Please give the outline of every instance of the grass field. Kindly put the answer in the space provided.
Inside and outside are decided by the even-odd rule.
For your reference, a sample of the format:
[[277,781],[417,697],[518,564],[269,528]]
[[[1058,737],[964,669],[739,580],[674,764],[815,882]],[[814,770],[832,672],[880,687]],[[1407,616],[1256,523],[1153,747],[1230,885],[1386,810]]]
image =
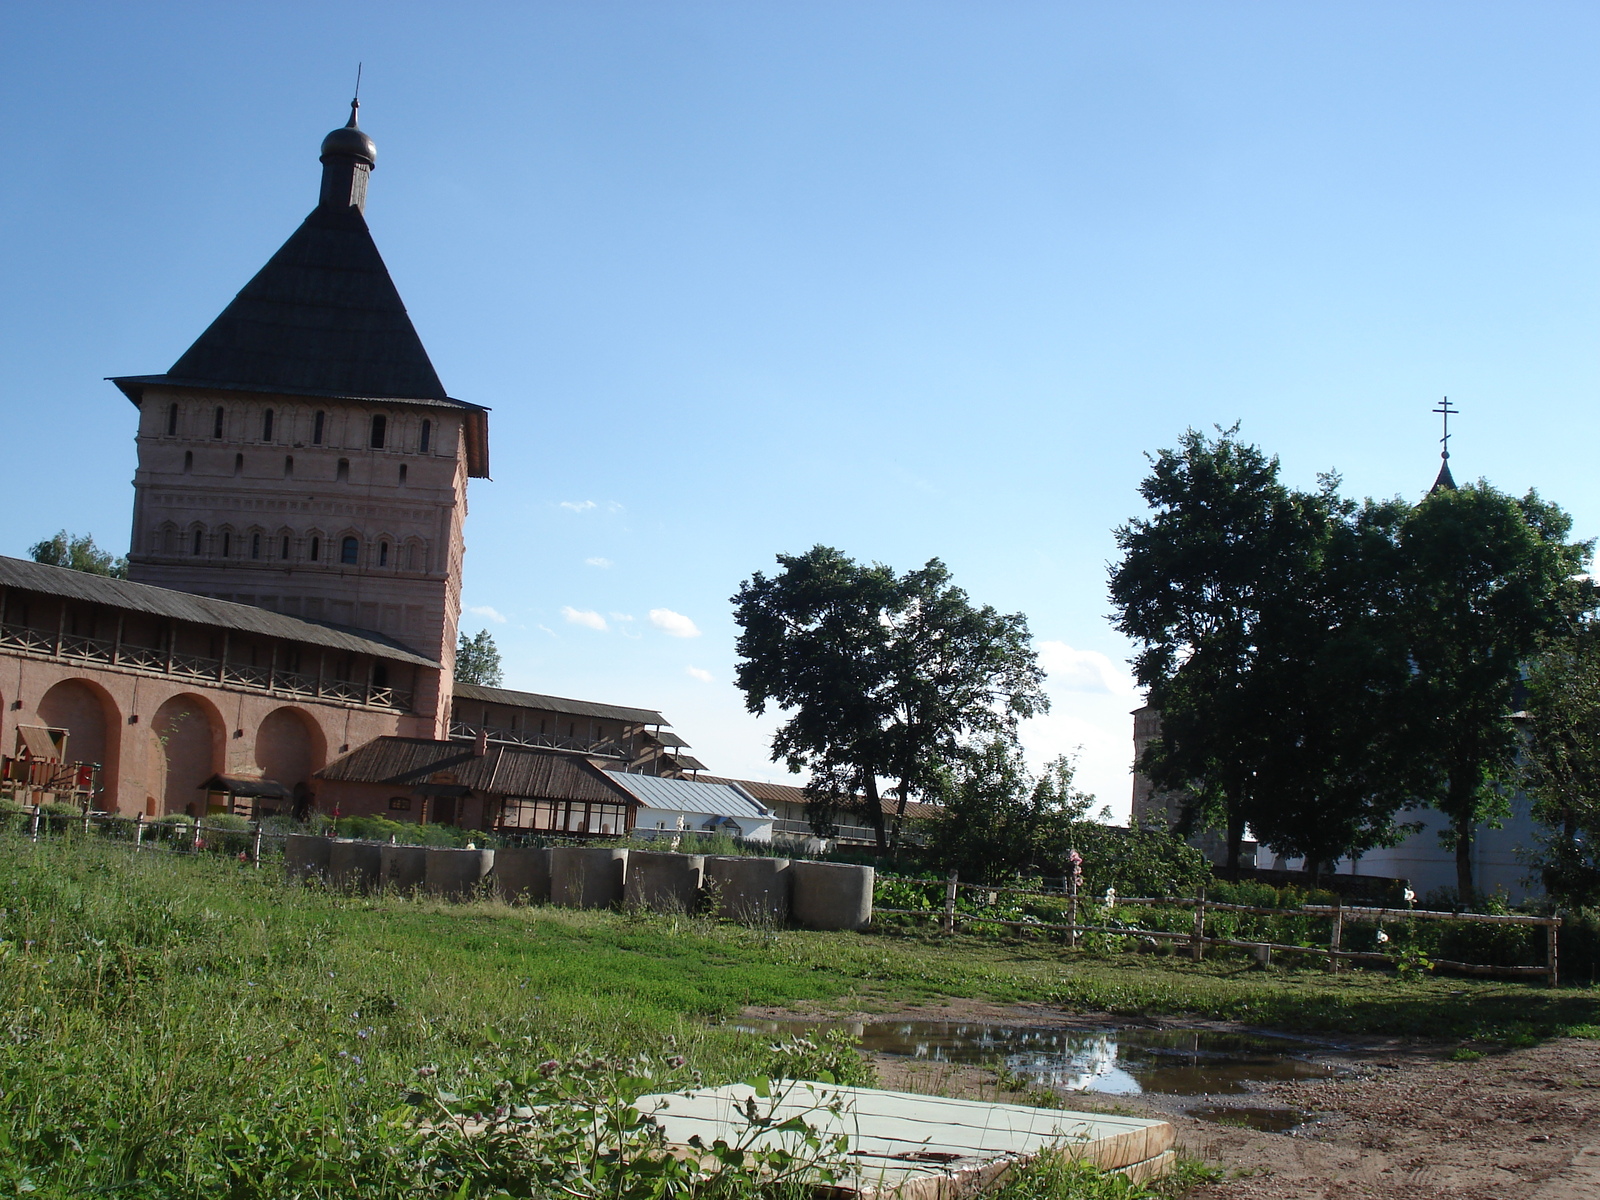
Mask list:
[[1081,1011],[1221,1018],[1311,1032],[1366,1032],[1518,1042],[1559,1034],[1600,1035],[1600,994],[1439,978],[1410,982],[1358,971],[1342,976],[1143,956],[1096,959],[1036,943],[750,929],[687,918],[344,897],[283,885],[272,868],[257,871],[227,860],[140,854],[93,839],[32,843],[0,833],[0,1194],[234,1197],[496,1195],[494,1190],[455,1190],[458,1177],[433,1164],[442,1191],[418,1191],[418,1162],[395,1149],[417,1089],[462,1097],[491,1094],[497,1082],[529,1077],[536,1063],[651,1060],[657,1081],[673,1080],[672,1059],[711,1083],[775,1070],[774,1052],[764,1041],[718,1025],[749,1004],[874,1010],[953,997],[1046,1002]]

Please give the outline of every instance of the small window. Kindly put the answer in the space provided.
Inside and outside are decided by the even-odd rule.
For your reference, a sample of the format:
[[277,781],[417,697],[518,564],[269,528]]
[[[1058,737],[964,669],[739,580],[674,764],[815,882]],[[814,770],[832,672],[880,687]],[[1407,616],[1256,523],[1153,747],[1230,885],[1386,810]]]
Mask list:
[[414,570],[416,566],[416,548],[413,544],[406,547],[405,562],[405,569],[410,570]]
[[203,532],[199,529],[193,530],[191,555],[197,556],[201,555]]
[[320,543],[320,538],[316,537],[312,537],[310,543],[309,560],[313,562],[319,561]]
[[234,476],[242,475],[244,463],[244,457],[242,453],[236,454],[234,466]]
[[294,470],[294,459],[292,455],[285,457],[284,466],[284,477],[289,478],[293,476]]
[[323,445],[326,413],[318,410],[314,415],[312,441],[316,445]]
[[273,439],[274,410],[268,408],[263,412],[262,429],[262,441],[269,442]]
[[288,560],[290,553],[290,537],[286,535],[281,538],[281,547],[280,558],[283,560]]
[[222,536],[221,551],[222,557],[226,558],[230,556],[231,552],[231,533],[225,531]]
[[221,439],[224,435],[225,409],[221,406],[215,407],[214,416],[213,439]]
[[371,448],[381,449],[385,447],[386,431],[386,416],[380,414],[372,416],[370,435],[370,444]]
[[421,424],[421,428],[419,446],[420,453],[426,454],[430,452],[431,436],[431,420],[424,419]]
[[177,431],[177,427],[179,408],[177,403],[172,403],[169,407],[167,417],[167,426],[166,431],[168,436],[174,436]]
[[341,541],[340,557],[341,565],[358,565],[359,555],[359,544],[357,538],[348,535]]
[[339,459],[336,468],[336,481],[347,481],[349,476],[349,468],[350,464],[348,459]]
[[379,551],[379,567],[388,567],[389,551],[389,544],[381,541]]
[[186,451],[184,460],[183,473],[187,474],[192,472],[194,455],[192,451]]
[[252,534],[250,556],[252,560],[259,560],[261,556],[261,535],[258,533]]
[[410,811],[412,806],[410,797],[394,796],[389,799],[388,808],[392,811]]
[[398,470],[398,481],[400,486],[405,486],[407,482],[408,469],[406,464],[400,464]]

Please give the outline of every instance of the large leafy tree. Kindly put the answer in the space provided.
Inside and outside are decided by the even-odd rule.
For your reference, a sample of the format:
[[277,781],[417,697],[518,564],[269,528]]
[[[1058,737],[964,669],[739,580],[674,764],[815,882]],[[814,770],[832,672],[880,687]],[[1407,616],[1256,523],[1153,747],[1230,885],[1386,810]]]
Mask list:
[[122,579],[127,577],[127,558],[100,549],[96,544],[92,534],[74,535],[62,530],[55,535],[31,546],[29,552],[34,561],[88,573]]
[[1160,450],[1139,490],[1153,513],[1115,530],[1122,558],[1111,570],[1110,591],[1118,628],[1138,643],[1135,674],[1162,715],[1162,734],[1138,764],[1159,789],[1186,794],[1186,825],[1226,829],[1229,867],[1236,873],[1244,830],[1269,799],[1263,768],[1275,751],[1273,725],[1263,717],[1273,700],[1274,674],[1268,659],[1288,642],[1272,628],[1306,596],[1306,576],[1315,569],[1328,514],[1318,498],[1290,491],[1279,479],[1279,460],[1238,439],[1236,426],[1212,436],[1190,429],[1175,449]]
[[943,764],[963,754],[977,740],[1014,734],[1016,722],[1048,707],[1024,616],[973,605],[938,559],[902,576],[883,564],[861,564],[830,547],[818,546],[800,556],[779,555],[776,575],[754,574],[732,599],[739,627],[737,680],[751,712],[761,714],[772,704],[788,715],[773,740],[773,755],[795,771],[810,770],[814,803],[825,808],[859,794],[882,851],[887,852],[892,839],[884,818],[879,780],[891,780],[896,801],[895,834],[908,801],[934,787]]
[[458,645],[453,678],[460,682],[493,687],[501,686],[503,679],[500,654],[492,635],[485,629],[472,636],[462,632],[458,635]]
[[1534,804],[1534,814],[1549,831],[1541,861],[1546,890],[1568,904],[1588,906],[1600,899],[1600,622],[1585,619],[1569,635],[1551,639],[1532,664],[1526,680],[1526,747],[1522,777]]
[[1515,721],[1522,670],[1545,639],[1571,629],[1580,613],[1593,606],[1593,587],[1582,577],[1593,543],[1568,543],[1572,518],[1531,491],[1519,500],[1481,482],[1470,487],[1436,489],[1407,515],[1400,532],[1404,624],[1413,673],[1408,702],[1408,739],[1420,771],[1419,798],[1445,815],[1456,859],[1458,891],[1464,900],[1473,894],[1472,849],[1475,826],[1501,820],[1509,812],[1509,794],[1516,781],[1519,738]]

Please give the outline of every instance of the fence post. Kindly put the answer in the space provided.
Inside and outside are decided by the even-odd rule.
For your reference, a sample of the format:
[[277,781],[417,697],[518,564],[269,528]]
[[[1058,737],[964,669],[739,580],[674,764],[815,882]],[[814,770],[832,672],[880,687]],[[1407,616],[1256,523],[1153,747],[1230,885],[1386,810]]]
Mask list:
[[942,924],[943,932],[948,935],[954,933],[956,904],[958,884],[958,872],[955,868],[948,872],[946,883],[945,903],[943,920]]
[[90,808],[88,803],[86,802],[83,809],[82,822],[82,831],[85,837],[90,833]]
[[251,855],[251,861],[256,869],[260,869],[260,863],[262,839],[262,822],[258,820],[253,822],[254,828]]
[[142,850],[142,843],[145,827],[145,816],[143,812],[136,813],[135,830],[135,851]]
[[1342,946],[1343,917],[1342,910],[1342,897],[1335,897],[1335,910],[1331,920],[1330,949],[1328,960],[1328,969],[1330,973],[1340,973],[1341,966],[1338,954]]
[[1547,927],[1547,945],[1548,985],[1553,988],[1559,986],[1558,933],[1561,922],[1557,916]]
[[1202,888],[1197,895],[1197,902],[1194,912],[1193,928],[1190,944],[1190,951],[1191,959],[1196,962],[1202,961],[1203,955],[1204,924],[1205,920],[1205,892]]
[[30,823],[30,839],[35,842],[38,842],[41,819],[42,806],[36,802],[33,806],[33,811]]

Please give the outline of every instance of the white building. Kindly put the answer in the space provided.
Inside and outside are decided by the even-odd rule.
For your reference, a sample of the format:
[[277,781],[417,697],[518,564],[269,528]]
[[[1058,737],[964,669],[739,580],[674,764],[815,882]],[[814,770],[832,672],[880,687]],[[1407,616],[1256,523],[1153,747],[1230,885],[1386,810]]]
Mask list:
[[712,782],[613,771],[606,774],[640,801],[632,831],[635,837],[671,837],[686,833],[724,833],[744,840],[770,842],[773,836],[774,814],[741,786],[731,782]]

